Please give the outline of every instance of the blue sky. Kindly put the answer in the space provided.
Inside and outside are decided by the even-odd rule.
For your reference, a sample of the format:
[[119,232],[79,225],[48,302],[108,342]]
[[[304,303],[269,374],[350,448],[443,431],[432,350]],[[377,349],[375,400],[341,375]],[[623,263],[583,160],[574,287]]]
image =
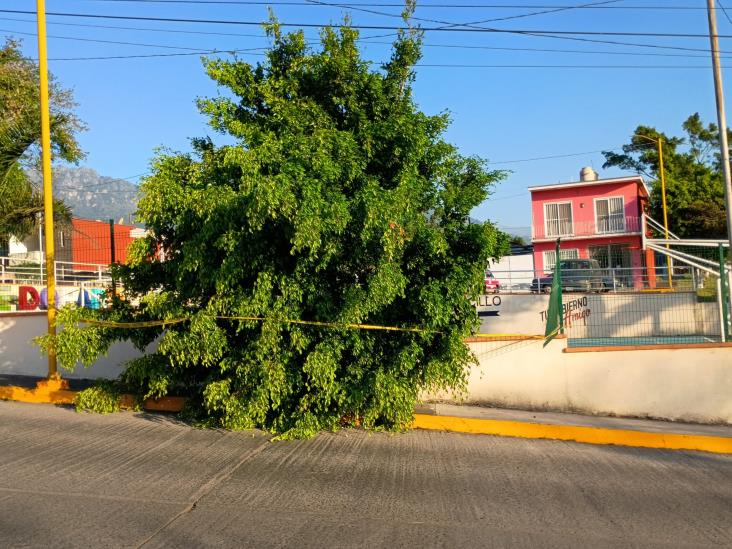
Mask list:
[[[428,32],[414,90],[416,102],[428,113],[450,112],[453,123],[446,137],[464,153],[489,159],[491,167],[512,170],[490,198],[472,213],[476,219],[490,219],[511,232],[525,234],[531,221],[527,186],[577,180],[580,167],[591,165],[605,178],[620,172],[602,170],[603,156],[597,151],[621,147],[638,124],[652,125],[665,132],[680,134],[680,125],[690,113],[699,112],[705,121],[716,121],[713,84],[709,56],[706,52],[594,43],[514,34],[473,32]],[[59,60],[65,58],[186,53],[197,50],[264,48],[268,42],[259,26],[251,26],[73,18],[48,15],[50,69],[64,86],[74,89],[79,115],[90,127],[79,139],[88,156],[84,164],[107,176],[131,178],[145,172],[157,146],[187,151],[190,138],[210,133],[195,106],[195,98],[218,93],[203,72],[199,55],[97,60]],[[519,30],[666,33],[707,33],[705,0],[622,0],[587,9],[573,9],[481,24],[495,28]],[[47,12],[258,21],[267,19],[267,5],[81,0],[47,0]],[[547,11],[549,7],[596,3],[601,0],[432,0],[417,8],[417,17],[461,23]],[[282,23],[326,24],[340,21],[347,12],[355,25],[398,26],[400,19],[348,8],[318,5],[278,5],[276,0],[271,5]],[[24,39],[24,52],[37,56],[34,15],[0,13],[0,34]],[[576,37],[670,47],[709,49],[708,38],[570,35]],[[377,64],[389,57],[389,37],[362,41],[364,57]],[[353,0],[363,9],[399,15],[395,0]],[[3,0],[0,10],[35,10],[34,0]],[[732,34],[731,22],[718,11],[719,34]],[[88,40],[141,43],[147,46],[102,43]],[[522,162],[506,162],[560,155],[572,156]],[[385,30],[363,30],[362,36],[386,34]],[[511,65],[515,67],[462,67],[457,65]],[[721,50],[732,49],[731,40],[721,39]],[[261,58],[255,55],[239,54],[242,59],[253,62]],[[103,28],[78,25],[100,25],[141,29]],[[494,7],[462,8],[453,6],[469,4]],[[316,38],[318,29],[307,29],[306,36]],[[423,27],[437,27],[440,23],[420,22]],[[446,8],[430,7],[426,4],[450,5]]]

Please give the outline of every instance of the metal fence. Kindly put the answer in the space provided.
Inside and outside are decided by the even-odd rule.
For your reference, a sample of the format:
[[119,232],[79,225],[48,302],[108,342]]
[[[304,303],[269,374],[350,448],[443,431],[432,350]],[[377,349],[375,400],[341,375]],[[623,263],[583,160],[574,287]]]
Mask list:
[[565,304],[564,323],[569,347],[603,347],[612,346],[667,345],[672,344],[683,345],[720,342],[724,340],[724,332],[717,295],[703,297],[696,292],[682,291],[678,292],[639,294],[620,293],[581,297],[573,299],[568,296],[562,300]]
[[[714,283],[705,272],[690,266],[675,264],[670,269],[665,266],[650,268],[646,267],[583,269],[562,269],[563,291],[568,292],[585,292],[618,293],[660,291],[682,291],[689,292],[706,291],[710,284]],[[490,270],[486,276],[485,293],[550,293],[554,275],[536,270]]]
[[[129,247],[134,240],[145,235],[146,230],[131,225],[115,224],[112,220],[104,221],[78,218],[74,218],[69,222],[57,224],[54,235],[55,260],[55,276],[59,284],[81,284],[89,282],[103,283],[110,281],[109,264],[126,262]],[[45,252],[44,247],[45,236],[40,229],[20,240],[12,239],[0,243],[0,284],[45,284],[46,280]]]

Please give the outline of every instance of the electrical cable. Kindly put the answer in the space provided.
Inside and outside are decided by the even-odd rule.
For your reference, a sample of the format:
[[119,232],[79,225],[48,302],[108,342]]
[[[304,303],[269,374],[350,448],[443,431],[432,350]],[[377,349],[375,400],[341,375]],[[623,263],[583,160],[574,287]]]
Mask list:
[[[47,25],[108,29],[129,30],[147,32],[174,33],[198,35],[226,36],[239,37],[266,38],[261,34],[231,33],[222,32],[173,29],[146,28],[114,25],[105,25],[49,21]],[[626,47],[638,47],[664,50],[698,52],[705,53],[704,58],[709,55],[709,48],[699,48],[650,44],[581,38],[577,37],[536,35],[537,37],[576,41],[590,43],[597,43],[605,45],[616,45]],[[364,42],[379,38],[395,36],[393,32],[374,36],[357,38],[360,42]],[[0,17],[1,21],[12,21],[23,22],[35,25],[37,21],[24,19]],[[456,45],[449,47],[472,49],[482,46],[466,46]],[[536,51],[554,52],[550,49],[537,49]],[[629,54],[645,55],[641,52],[626,52]],[[724,54],[732,54],[732,51],[719,51]],[[425,44],[426,48],[431,45]]]
[[[86,0],[101,3],[178,4],[207,5],[253,5],[276,6],[280,5],[287,6],[307,6],[308,4],[304,2],[275,0],[271,1],[253,0]],[[439,8],[454,9],[578,9],[573,5],[528,5],[506,4],[454,4],[420,3],[417,7],[421,9],[435,9]],[[588,6],[581,9],[604,9],[637,10],[705,10],[705,7],[695,6],[665,6],[661,5],[631,6]],[[345,2],[344,5],[348,7],[387,7],[404,8],[404,3]]]
[[520,159],[493,162],[492,160],[489,164],[502,164],[519,163],[535,161],[570,157],[601,153],[603,152],[617,150],[621,147],[612,147],[612,148],[574,153],[568,153],[564,154]]
[[717,3],[720,7],[729,23],[732,24],[732,19],[727,11],[727,10],[720,0],[717,0]]
[[[709,39],[709,34],[648,32],[570,30],[514,29],[500,29],[484,27],[472,27],[463,26],[455,28],[435,27],[421,27],[415,30],[422,32],[438,31],[507,34],[527,34],[569,36],[577,35],[582,36],[635,36],[664,38],[698,38]],[[238,25],[245,26],[262,26],[262,21],[256,21],[186,18],[121,15],[72,13],[64,12],[46,12],[47,16],[99,19],[128,20],[206,24]],[[407,27],[382,25],[357,25],[341,24],[297,23],[277,22],[282,27],[313,28],[329,27],[338,29],[345,28],[364,30],[381,30],[402,31],[411,30]],[[13,10],[1,9],[0,13],[34,15],[35,12],[24,10]],[[732,35],[726,35],[719,34],[717,38],[732,38]],[[464,25],[458,23],[447,24]]]
[[[654,53],[644,52],[623,52],[561,49],[504,47],[493,46],[438,44],[423,44],[423,47],[457,49],[471,49],[495,51],[509,51],[551,53],[561,53],[603,55],[638,56],[709,58],[706,54],[693,55],[689,54]],[[208,49],[158,44],[93,39],[78,37],[54,35],[48,35],[48,38],[76,41],[158,48],[191,50],[193,55],[214,52],[228,52],[232,51],[225,48]],[[8,29],[0,29],[0,32],[4,32],[10,35],[14,34],[32,36],[37,36],[37,33],[17,31]],[[238,49],[235,52],[240,53],[265,50],[265,47]],[[391,42],[369,42],[373,44],[391,45]],[[96,58],[88,57],[78,59],[98,59]],[[262,38],[259,34],[254,36]]]

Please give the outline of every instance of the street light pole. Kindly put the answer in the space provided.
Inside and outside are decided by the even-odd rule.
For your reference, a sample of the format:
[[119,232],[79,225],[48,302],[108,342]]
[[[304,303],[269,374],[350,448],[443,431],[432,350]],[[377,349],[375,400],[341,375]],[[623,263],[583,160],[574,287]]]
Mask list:
[[[51,163],[50,112],[47,57],[46,27],[45,12],[45,0],[37,0],[37,17],[40,89],[41,129],[41,142],[44,200],[44,208],[46,276],[47,314],[48,334],[54,338],[56,331],[55,320],[56,314],[55,291],[54,223]],[[52,340],[48,350],[48,379],[58,379],[57,363],[54,343]]]
[[[725,199],[728,239],[728,261],[732,262],[732,179],[730,171],[730,163],[723,85],[719,53],[719,46],[716,19],[715,0],[707,0],[707,5],[710,39],[715,88],[721,159],[722,169],[724,180]],[[732,292],[730,292],[730,299],[732,305]]]
[[[663,155],[662,139],[659,137],[657,140],[659,159],[661,186],[663,217],[665,238],[668,242],[669,235],[667,209],[666,198],[665,173]],[[672,263],[671,258],[667,255],[666,259],[667,265],[667,280],[668,278],[669,289],[673,289],[672,274]],[[669,244],[667,243],[665,248],[669,249]]]
[[[640,134],[633,134],[636,136],[647,140],[656,143],[659,157],[659,175],[661,183],[661,192],[664,230],[666,240],[669,240],[669,234],[667,208],[666,198],[665,173],[663,154],[662,140],[660,137],[654,138]],[[667,268],[667,280],[668,278],[669,289],[672,289],[672,264],[671,259],[667,254],[666,258]],[[669,249],[669,245],[667,243],[665,248]]]

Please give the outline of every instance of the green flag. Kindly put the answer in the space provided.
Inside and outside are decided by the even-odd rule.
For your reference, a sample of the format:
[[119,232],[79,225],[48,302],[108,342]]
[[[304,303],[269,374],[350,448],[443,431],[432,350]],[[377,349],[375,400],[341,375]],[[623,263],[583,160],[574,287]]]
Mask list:
[[558,334],[563,332],[562,286],[560,262],[560,240],[557,238],[555,256],[556,258],[547,315],[547,322],[545,332],[544,347]]

